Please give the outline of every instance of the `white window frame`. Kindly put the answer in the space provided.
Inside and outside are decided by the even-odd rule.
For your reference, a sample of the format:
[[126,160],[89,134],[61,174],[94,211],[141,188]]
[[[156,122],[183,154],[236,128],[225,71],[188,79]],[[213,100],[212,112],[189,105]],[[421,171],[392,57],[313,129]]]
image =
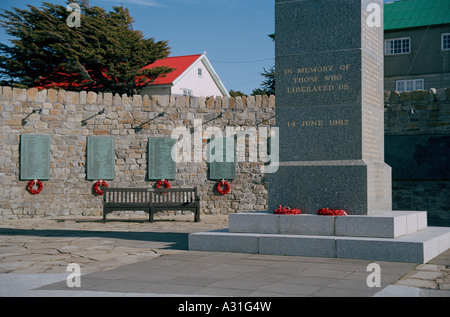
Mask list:
[[[411,54],[411,45],[412,45],[410,37],[405,37],[403,38],[399,38],[389,39],[385,40],[385,55],[388,56],[400,55]],[[404,50],[405,46],[404,44],[407,40],[409,44],[408,46],[408,50]],[[395,41],[400,41],[400,43],[395,45],[397,45],[397,47],[393,46]],[[397,52],[396,49],[400,49],[400,52]]]
[[201,78],[203,77],[203,69],[199,67],[198,70],[198,77]]
[[[396,91],[400,92],[404,92],[418,90],[423,90],[424,88],[424,79],[410,79],[406,80],[397,80],[396,83]],[[408,86],[412,88],[408,90]],[[417,83],[421,82],[420,83],[420,84]]]
[[183,95],[186,96],[191,96],[192,98],[193,94],[193,90],[185,88],[183,88]]
[[[441,40],[441,47],[442,51],[450,51],[450,33],[444,33],[443,35],[442,33]],[[447,47],[444,47],[444,42],[445,44],[444,38],[447,37],[447,42],[446,40]]]

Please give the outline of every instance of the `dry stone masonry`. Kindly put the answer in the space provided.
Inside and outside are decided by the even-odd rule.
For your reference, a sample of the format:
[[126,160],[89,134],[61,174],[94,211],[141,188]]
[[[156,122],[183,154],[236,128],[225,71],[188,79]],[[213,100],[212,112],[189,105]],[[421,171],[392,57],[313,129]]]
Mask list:
[[[178,125],[193,128],[194,119],[202,119],[204,123],[215,118],[223,112],[223,117],[212,121],[204,126],[216,126],[224,130],[229,125],[250,127],[276,125],[274,119],[275,97],[200,98],[159,96],[152,99],[136,95],[132,97],[88,92],[76,92],[0,87],[0,219],[40,216],[85,215],[99,216],[102,210],[101,199],[92,194],[92,182],[86,180],[86,141],[88,136],[113,136],[115,140],[115,181],[109,182],[111,186],[140,187],[153,187],[155,182],[147,180],[147,143],[149,137],[169,137],[173,128]],[[228,196],[218,195],[215,191],[216,181],[208,180],[207,163],[177,163],[177,180],[170,183],[175,187],[198,186],[202,201],[202,213],[213,214],[267,209],[267,176],[260,173],[258,163],[239,163],[235,180],[231,182],[232,190]],[[398,93],[385,91],[385,130],[387,144],[392,137],[408,137],[430,135],[447,138],[450,134],[450,88],[434,90]],[[393,171],[393,210],[427,210],[430,224],[446,225],[450,224],[450,178],[430,179],[396,179],[396,167]],[[51,134],[51,157],[50,180],[44,182],[45,188],[40,195],[32,196],[25,189],[27,182],[19,180],[20,162],[20,138],[21,134]],[[162,112],[166,112],[165,116],[151,121],[138,132],[134,129]],[[386,162],[392,166],[392,151],[387,145]],[[97,116],[104,108],[106,113]],[[396,157],[405,158],[407,153]]]
[[386,162],[392,167],[393,175],[392,191],[393,195],[393,210],[428,210],[428,221],[430,225],[450,226],[450,96],[450,88],[423,90],[399,93],[395,91],[385,93],[385,126]]
[[[136,95],[132,97],[110,93],[78,92],[13,88],[0,86],[0,219],[40,216],[62,216],[73,215],[100,216],[102,211],[102,198],[93,194],[93,181],[86,179],[87,136],[105,136],[114,137],[115,179],[108,182],[111,187],[150,188],[155,186],[155,182],[147,179],[147,146],[149,137],[170,137],[173,130],[179,126],[193,129],[195,119],[202,120],[204,127],[216,127],[224,131],[226,127],[265,127],[274,126],[274,97],[200,98],[180,96],[163,96],[151,97]],[[177,163],[176,179],[170,182],[173,188],[197,187],[201,198],[201,212],[208,214],[226,213],[267,209],[267,186],[266,177],[260,170],[262,163],[245,161],[236,164],[236,178],[231,181],[231,192],[223,197],[215,191],[217,180],[208,180],[208,165],[205,160],[201,162]],[[32,195],[26,190],[27,182],[19,179],[20,167],[20,137],[25,134],[37,134],[50,135],[50,179],[44,182],[44,188],[40,195]],[[164,112],[163,118],[157,116]]]

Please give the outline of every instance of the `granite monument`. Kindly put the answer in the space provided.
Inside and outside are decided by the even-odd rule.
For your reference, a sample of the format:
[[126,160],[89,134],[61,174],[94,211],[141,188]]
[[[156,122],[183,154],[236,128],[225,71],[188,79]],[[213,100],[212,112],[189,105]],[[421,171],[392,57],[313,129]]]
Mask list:
[[[383,44],[383,0],[276,0],[276,122],[280,132],[279,161],[279,172],[269,175],[269,210],[264,212],[229,214],[229,229],[223,231],[196,233],[189,236],[189,250],[254,253],[280,255],[362,259],[374,261],[390,261],[424,263],[450,248],[450,228],[436,228],[427,226],[427,213],[423,211],[392,211],[391,168],[384,161]],[[319,208],[346,209],[348,216],[320,216],[315,213]],[[278,215],[273,212],[279,205],[302,209],[303,215]]]
[[383,23],[373,24],[371,14],[382,13],[375,10],[368,11],[369,4],[383,5],[382,1],[329,1],[325,0],[301,1],[276,0],[276,122],[280,129],[280,165],[278,173],[270,175],[269,186],[269,210],[275,210],[280,204],[300,209],[306,213],[312,213],[321,208],[345,209],[352,215],[369,215],[392,210],[391,189],[391,168],[384,163],[383,34]]

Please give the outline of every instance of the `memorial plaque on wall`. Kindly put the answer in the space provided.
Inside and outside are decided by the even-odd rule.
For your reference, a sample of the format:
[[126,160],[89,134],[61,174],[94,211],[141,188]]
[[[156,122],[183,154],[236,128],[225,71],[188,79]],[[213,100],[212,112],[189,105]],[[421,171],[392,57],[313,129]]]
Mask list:
[[115,176],[115,162],[114,137],[99,137],[89,136],[87,140],[87,180],[114,180]]
[[[220,142],[218,138],[217,141],[210,141],[208,148],[209,154],[211,159],[209,165],[209,180],[234,180],[236,177],[236,163],[235,142],[234,138],[222,138],[223,142],[223,147],[221,147],[219,143],[215,143],[216,146],[212,146],[212,142]],[[221,155],[221,159],[214,160],[214,157],[218,158]]]
[[159,180],[163,179],[168,180],[174,180],[176,177],[176,164],[172,158],[172,149],[176,143],[176,139],[166,138],[149,138],[148,147],[148,180]]
[[50,176],[50,135],[33,135],[27,134],[25,135],[21,135],[20,156],[20,180],[49,180]]

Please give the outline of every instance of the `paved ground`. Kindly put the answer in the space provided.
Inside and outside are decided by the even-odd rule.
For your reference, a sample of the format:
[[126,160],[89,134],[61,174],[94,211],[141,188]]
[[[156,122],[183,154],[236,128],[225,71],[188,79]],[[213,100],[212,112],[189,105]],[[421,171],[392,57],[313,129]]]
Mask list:
[[[366,272],[370,261],[358,260],[276,256],[188,251],[188,233],[227,228],[227,217],[223,215],[211,216],[203,214],[201,223],[192,223],[193,216],[158,216],[152,225],[143,218],[115,218],[103,225],[98,218],[76,218],[4,220],[0,222],[0,296],[182,296],[259,296],[263,297],[316,296],[450,296],[450,250],[424,265],[401,263],[378,262],[381,268],[381,287],[367,287],[367,278],[371,272]],[[78,263],[81,269],[81,288],[68,288],[67,283],[68,273],[67,266],[71,263]]]

